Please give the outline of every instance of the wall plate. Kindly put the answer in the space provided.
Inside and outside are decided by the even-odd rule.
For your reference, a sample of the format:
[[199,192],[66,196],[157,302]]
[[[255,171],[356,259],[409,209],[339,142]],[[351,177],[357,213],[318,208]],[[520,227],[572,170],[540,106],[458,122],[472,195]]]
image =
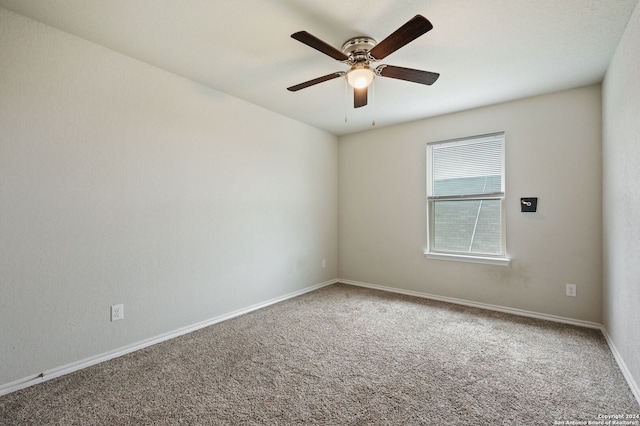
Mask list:
[[119,304],[115,305],[111,305],[110,312],[111,322],[119,320],[122,320],[124,317],[124,311],[123,304]]
[[521,198],[521,212],[536,212],[537,210],[537,197],[528,197],[524,198]]

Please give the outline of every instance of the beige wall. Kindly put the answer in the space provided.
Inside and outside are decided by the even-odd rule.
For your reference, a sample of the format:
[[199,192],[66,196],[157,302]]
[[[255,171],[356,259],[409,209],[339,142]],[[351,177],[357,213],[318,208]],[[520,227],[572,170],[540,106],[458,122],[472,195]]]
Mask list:
[[[17,15],[0,8],[0,385],[184,327],[331,280],[337,276],[337,141],[336,137]],[[125,320],[109,323],[109,305],[124,303]],[[327,268],[321,269],[321,259],[327,259]]]
[[[339,278],[348,280],[558,316],[597,323],[601,323],[601,245],[601,87],[596,85],[369,131],[340,138],[339,153],[340,190],[339,205]],[[425,155],[427,142],[497,132],[506,131],[506,201],[507,251],[512,260],[508,267],[425,259],[426,238]],[[530,196],[539,197],[537,214],[520,213],[519,198]],[[577,283],[577,298],[565,297],[565,283]]]
[[603,323],[613,343],[635,383],[634,392],[640,402],[640,164],[640,4],[633,14],[614,56],[603,85],[603,208],[604,230],[604,264]]

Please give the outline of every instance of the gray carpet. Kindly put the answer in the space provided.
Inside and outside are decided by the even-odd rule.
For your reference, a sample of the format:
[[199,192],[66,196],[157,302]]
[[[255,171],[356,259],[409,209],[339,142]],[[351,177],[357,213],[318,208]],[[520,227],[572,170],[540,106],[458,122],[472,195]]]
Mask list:
[[460,424],[475,425],[496,424],[523,425],[598,419],[599,415],[640,413],[640,409],[599,331],[392,294],[340,284],[336,284],[33,387],[0,397],[0,425],[30,425],[319,424],[352,425],[377,424]]

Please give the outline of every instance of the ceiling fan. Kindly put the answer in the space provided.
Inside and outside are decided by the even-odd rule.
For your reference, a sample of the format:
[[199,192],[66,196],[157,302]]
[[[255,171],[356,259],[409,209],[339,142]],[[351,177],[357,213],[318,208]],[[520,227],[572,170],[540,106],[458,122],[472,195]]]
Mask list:
[[379,61],[419,37],[433,28],[432,24],[424,17],[420,15],[416,15],[390,35],[379,43],[371,38],[362,36],[349,39],[343,44],[341,51],[305,31],[295,32],[291,37],[337,60],[350,66],[350,70],[336,72],[301,83],[287,88],[287,90],[294,92],[326,81],[345,76],[348,82],[354,89],[354,109],[367,105],[368,87],[376,76],[393,78],[428,85],[433,84],[439,77],[438,73],[382,64],[373,69],[370,67],[370,63]]

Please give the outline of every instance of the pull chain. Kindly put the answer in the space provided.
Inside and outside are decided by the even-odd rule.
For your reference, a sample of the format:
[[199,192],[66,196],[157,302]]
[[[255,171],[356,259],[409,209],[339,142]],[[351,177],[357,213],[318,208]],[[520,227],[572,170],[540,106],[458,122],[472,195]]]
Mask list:
[[344,120],[346,124],[348,121],[347,113],[348,109],[348,90],[349,86],[347,81],[345,77],[345,105],[344,103],[345,109],[345,116]]
[[372,117],[373,115],[372,122],[372,127],[376,125],[375,118],[375,80],[374,80],[371,85],[372,99]]

